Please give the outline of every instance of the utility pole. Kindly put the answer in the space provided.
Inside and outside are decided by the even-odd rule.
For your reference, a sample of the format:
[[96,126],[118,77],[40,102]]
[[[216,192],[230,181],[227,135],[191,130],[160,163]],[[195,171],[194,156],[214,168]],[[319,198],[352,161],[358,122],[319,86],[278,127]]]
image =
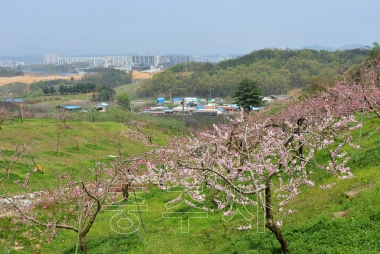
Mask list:
[[181,136],[185,135],[184,134],[184,105],[185,101],[183,96],[182,101],[182,121]]

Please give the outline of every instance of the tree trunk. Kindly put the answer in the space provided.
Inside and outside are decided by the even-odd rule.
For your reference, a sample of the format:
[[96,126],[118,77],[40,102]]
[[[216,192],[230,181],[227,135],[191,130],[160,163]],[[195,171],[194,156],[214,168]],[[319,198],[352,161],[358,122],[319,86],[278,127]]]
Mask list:
[[129,185],[126,183],[122,183],[122,188],[121,188],[123,195],[123,200],[128,200],[129,194],[129,192],[128,188],[129,190]]
[[269,178],[268,177],[266,184],[265,195],[265,208],[266,224],[266,228],[267,228],[274,233],[277,239],[281,245],[283,253],[285,254],[290,253],[290,249],[288,244],[284,236],[283,235],[281,230],[279,226],[277,226],[274,220],[272,211],[271,200],[271,192],[270,185],[271,183]]
[[19,109],[20,119],[21,117],[21,121],[23,124],[23,116],[22,103],[20,103],[20,105],[18,109]]
[[85,236],[84,234],[80,234],[79,236],[80,240],[80,242],[82,253],[87,253],[87,248],[85,240]]

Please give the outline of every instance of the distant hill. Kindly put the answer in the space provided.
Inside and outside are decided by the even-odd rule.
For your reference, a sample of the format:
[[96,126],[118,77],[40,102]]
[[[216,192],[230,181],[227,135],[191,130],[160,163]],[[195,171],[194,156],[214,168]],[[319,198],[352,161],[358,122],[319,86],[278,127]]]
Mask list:
[[61,52],[59,49],[53,48],[40,47],[24,46],[16,46],[18,47],[14,47],[0,48],[0,56],[18,56],[16,57],[23,56],[38,55],[42,55],[42,56],[46,53],[56,53]]
[[354,44],[349,44],[338,48],[322,46],[317,45],[307,46],[302,47],[301,49],[305,49],[320,50],[334,51],[339,50],[347,50],[361,48],[365,47],[364,45]]
[[26,62],[41,63],[44,61],[44,57],[42,54],[38,55],[26,55],[14,56],[2,54],[0,54],[0,61],[4,61],[5,62],[9,61],[18,62]]
[[260,50],[256,50],[249,54],[222,61],[217,64],[212,64],[208,62],[200,63],[191,62],[174,66],[168,70],[155,75],[150,79],[143,82],[136,92],[139,97],[151,97],[190,96],[205,97],[224,98],[231,96],[236,86],[242,79],[247,78],[257,81],[261,88],[264,95],[281,94],[296,88],[306,88],[309,84],[339,75],[352,66],[363,62],[369,55],[369,49],[360,48],[334,51],[305,49],[299,50],[267,48]]
[[44,54],[49,53],[56,53],[62,56],[68,56],[87,57],[102,56],[107,54],[100,54],[84,53],[72,54],[76,52],[72,52],[68,50],[58,48],[46,47],[21,46],[16,46],[18,47],[14,47],[0,48],[0,59],[4,58],[5,59],[13,60],[14,59],[18,59],[22,60],[26,58],[31,56],[35,57],[37,56],[42,63],[44,56]]

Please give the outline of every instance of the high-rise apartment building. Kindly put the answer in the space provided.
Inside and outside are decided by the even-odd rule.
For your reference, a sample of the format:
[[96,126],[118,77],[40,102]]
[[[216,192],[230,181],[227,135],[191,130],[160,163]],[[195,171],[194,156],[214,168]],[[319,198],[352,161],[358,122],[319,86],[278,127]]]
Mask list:
[[136,64],[143,64],[147,65],[156,66],[159,64],[159,56],[152,56],[148,54],[149,55],[132,55],[132,62]]
[[189,56],[187,55],[177,55],[177,61],[175,62],[180,63],[190,62],[189,61]]
[[46,53],[44,56],[44,63],[47,64],[58,64],[59,62],[60,56],[58,54],[54,53]]

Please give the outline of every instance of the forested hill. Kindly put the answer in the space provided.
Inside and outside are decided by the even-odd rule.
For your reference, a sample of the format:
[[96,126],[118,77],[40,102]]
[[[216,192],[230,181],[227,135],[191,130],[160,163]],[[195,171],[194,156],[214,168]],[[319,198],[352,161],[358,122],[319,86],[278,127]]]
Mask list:
[[196,96],[203,97],[207,97],[211,94],[212,97],[226,97],[230,96],[239,82],[245,78],[256,80],[261,87],[264,95],[277,94],[284,93],[293,88],[305,88],[313,79],[324,78],[322,79],[333,77],[345,71],[352,66],[363,62],[369,55],[369,49],[357,49],[331,52],[323,50],[319,51],[307,49],[299,50],[293,50],[287,49],[285,50],[268,48],[259,50],[232,60],[223,61],[217,64],[188,62],[184,64],[174,66],[170,69],[155,75],[151,80],[147,80],[138,88],[136,92],[139,97],[156,97],[160,96],[169,97]]
[[9,77],[18,76],[22,76],[25,74],[21,71],[19,71],[8,68],[4,68],[0,67],[0,77]]

